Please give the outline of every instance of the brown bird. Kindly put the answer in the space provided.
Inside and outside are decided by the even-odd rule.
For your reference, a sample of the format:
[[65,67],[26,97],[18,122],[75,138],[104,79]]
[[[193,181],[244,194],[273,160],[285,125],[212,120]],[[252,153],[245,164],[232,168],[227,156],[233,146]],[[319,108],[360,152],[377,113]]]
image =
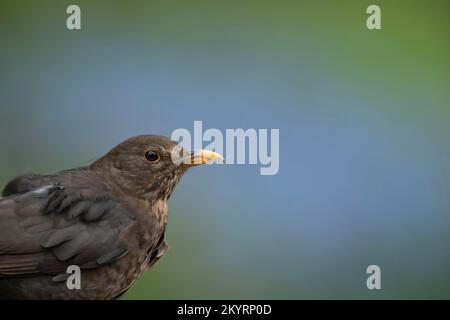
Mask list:
[[[78,168],[49,175],[26,175],[18,177],[7,184],[0,199],[0,299],[114,299],[119,297],[131,287],[138,277],[162,257],[167,248],[164,238],[168,212],[167,201],[184,172],[194,165],[222,159],[219,154],[204,150],[186,153],[189,159],[180,164],[172,160],[171,154],[177,144],[164,137],[148,135],[134,137],[122,143],[88,167]],[[66,268],[73,265],[78,266],[81,273],[81,289],[68,288],[67,283],[71,274]]]

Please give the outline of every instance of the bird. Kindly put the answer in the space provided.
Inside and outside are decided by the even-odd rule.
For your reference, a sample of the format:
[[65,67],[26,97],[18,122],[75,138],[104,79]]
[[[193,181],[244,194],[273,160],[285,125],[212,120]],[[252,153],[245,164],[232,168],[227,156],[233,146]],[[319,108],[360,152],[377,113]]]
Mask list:
[[[54,174],[27,174],[16,177],[5,186],[0,199],[0,299],[69,300],[75,299],[88,300],[106,300],[117,299],[127,292],[139,277],[159,260],[166,253],[168,246],[165,240],[165,232],[168,220],[168,201],[175,187],[185,172],[193,166],[224,160],[220,154],[206,150],[186,150],[167,137],[155,135],[140,135],[124,141],[88,166],[61,171]],[[80,288],[69,288],[67,283],[70,275],[67,271],[69,266],[77,266],[80,271]],[[179,154],[181,161],[174,161],[173,154]]]

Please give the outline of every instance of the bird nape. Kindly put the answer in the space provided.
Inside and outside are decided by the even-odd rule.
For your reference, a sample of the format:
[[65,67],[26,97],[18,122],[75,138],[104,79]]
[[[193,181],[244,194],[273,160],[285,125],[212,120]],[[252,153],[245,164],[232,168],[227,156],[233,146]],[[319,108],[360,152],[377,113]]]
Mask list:
[[[120,144],[90,166],[68,170],[49,175],[30,174],[17,177],[7,184],[0,199],[0,299],[114,299],[119,297],[131,287],[138,277],[162,257],[167,249],[164,237],[168,214],[167,201],[184,172],[192,166],[223,158],[218,154],[210,151],[183,152],[189,155],[189,161],[176,162],[172,160],[173,151],[180,146],[166,137],[147,135],[132,138]],[[68,288],[70,274],[66,269],[73,265],[81,272],[81,282],[78,288]]]

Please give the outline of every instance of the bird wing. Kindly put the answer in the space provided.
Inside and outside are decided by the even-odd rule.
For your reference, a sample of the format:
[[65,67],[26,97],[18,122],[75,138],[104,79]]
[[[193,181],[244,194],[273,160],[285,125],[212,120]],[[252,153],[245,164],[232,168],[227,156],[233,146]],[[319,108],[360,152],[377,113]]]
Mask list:
[[[127,254],[128,248],[122,237],[124,230],[133,222],[133,216],[119,204],[112,200],[108,191],[96,178],[86,179],[87,173],[66,174],[61,178],[39,177],[41,183],[53,181],[54,183],[29,190],[30,188],[22,188],[16,194],[10,186],[8,196],[0,199],[0,277],[23,276],[35,274],[54,274],[65,273],[67,266],[76,265],[85,269],[95,268],[109,263],[122,257]],[[38,177],[31,179],[36,185]]]

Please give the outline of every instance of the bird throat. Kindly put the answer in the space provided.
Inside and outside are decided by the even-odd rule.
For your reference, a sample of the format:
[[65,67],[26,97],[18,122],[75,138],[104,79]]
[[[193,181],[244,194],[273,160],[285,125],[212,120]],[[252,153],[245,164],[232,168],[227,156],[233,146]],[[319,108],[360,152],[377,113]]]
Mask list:
[[145,199],[152,201],[156,201],[160,200],[167,201],[170,197],[173,191],[180,180],[182,175],[181,171],[175,171],[175,172],[161,176],[151,182],[146,189],[145,194]]

